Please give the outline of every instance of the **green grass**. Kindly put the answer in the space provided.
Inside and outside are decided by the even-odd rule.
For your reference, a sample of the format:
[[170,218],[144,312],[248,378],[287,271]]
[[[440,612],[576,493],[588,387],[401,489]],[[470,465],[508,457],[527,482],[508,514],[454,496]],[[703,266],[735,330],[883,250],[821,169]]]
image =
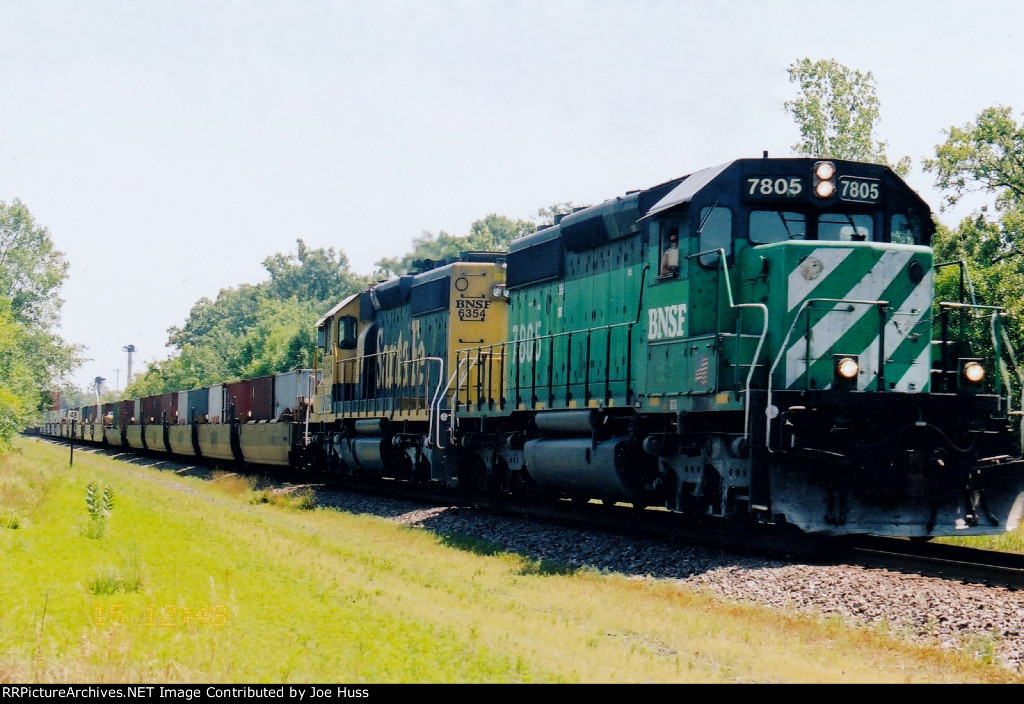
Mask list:
[[[0,682],[566,682],[1011,682],[1018,677],[977,658],[907,644],[886,633],[744,605],[720,602],[669,582],[627,578],[508,554],[498,545],[466,536],[440,537],[378,518],[313,508],[311,491],[260,493],[250,478],[227,474],[210,483],[77,452],[73,469],[67,467],[67,450],[34,440],[18,440],[19,452],[0,458],[0,515],[20,515],[18,528],[0,528],[0,552],[6,559],[0,583]],[[117,499],[100,538],[84,536],[82,528],[90,519],[84,496],[90,482],[111,487]]]
[[1013,531],[993,536],[986,536],[966,538],[955,537],[936,539],[937,542],[982,549],[1024,554],[1024,525]]

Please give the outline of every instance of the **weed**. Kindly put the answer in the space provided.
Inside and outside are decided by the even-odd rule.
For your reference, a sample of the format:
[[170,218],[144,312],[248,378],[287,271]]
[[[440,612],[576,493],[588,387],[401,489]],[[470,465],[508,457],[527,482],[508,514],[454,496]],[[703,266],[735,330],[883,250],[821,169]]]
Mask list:
[[574,574],[576,570],[575,568],[559,561],[543,558],[528,563],[520,570],[520,574],[525,575],[554,576],[562,576]]
[[92,482],[87,486],[86,497],[86,502],[90,518],[94,520],[101,520],[109,517],[113,509],[114,505],[113,501],[114,495],[113,489],[108,485],[104,487],[101,494],[98,482]]
[[964,649],[985,664],[993,664],[996,660],[996,650],[1000,638],[998,634],[992,632],[984,634],[976,634],[964,639]]
[[268,504],[280,507],[301,510],[311,510],[316,508],[316,500],[314,492],[308,488],[288,487],[284,489],[265,489],[257,493],[250,501],[254,504]]
[[98,572],[87,579],[86,583],[86,587],[90,594],[97,596],[111,595],[115,593],[120,589],[121,583],[119,572],[113,566],[106,566]]
[[122,568],[111,565],[106,565],[100,569],[86,580],[86,587],[90,594],[97,596],[111,595],[118,592],[129,593],[137,593],[141,591],[143,582],[141,564],[137,547],[131,546],[122,556]]
[[236,496],[253,491],[256,481],[254,477],[243,476],[235,473],[221,472],[215,472],[213,475],[212,483],[221,491],[229,495]]
[[101,491],[98,483],[94,481],[87,484],[86,495],[86,503],[89,519],[88,523],[82,528],[82,534],[87,538],[97,540],[104,536],[106,521],[114,507],[114,490],[108,485]]
[[23,518],[17,510],[0,507],[0,529],[6,528],[9,529],[17,529],[21,527]]

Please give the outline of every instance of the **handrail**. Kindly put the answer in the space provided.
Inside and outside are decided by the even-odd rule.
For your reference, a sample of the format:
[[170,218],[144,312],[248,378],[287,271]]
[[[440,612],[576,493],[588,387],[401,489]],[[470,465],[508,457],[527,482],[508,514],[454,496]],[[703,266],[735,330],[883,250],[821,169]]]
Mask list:
[[[459,357],[459,353],[457,351],[457,362],[456,367],[449,379],[443,390],[439,392],[435,392],[435,396],[432,402],[432,411],[436,402],[437,415],[440,416],[440,409],[441,403],[458,376],[462,365],[462,361]],[[440,445],[440,419],[435,429],[436,435],[436,439],[435,446],[439,449],[443,449],[448,446]],[[454,418],[452,418],[452,425],[454,425]]]
[[410,360],[410,363],[418,361],[437,362],[439,366],[438,381],[437,385],[435,389],[434,398],[431,402],[428,414],[428,429],[427,438],[430,439],[434,425],[434,418],[433,407],[434,401],[438,396],[442,382],[444,378],[443,374],[444,368],[444,360],[439,357],[425,357],[414,360]]
[[314,365],[313,373],[308,376],[307,383],[309,394],[310,406],[305,409],[305,426],[303,438],[303,445],[308,446],[311,442],[311,436],[309,431],[310,417],[312,415],[311,410],[315,397],[315,390],[317,385],[316,381],[317,373]]
[[[763,314],[763,327],[750,366],[745,384],[744,415],[744,442],[749,441],[750,429],[750,395],[753,377],[760,354],[768,333],[769,325],[769,311],[766,305],[762,303],[747,303],[735,304],[728,269],[727,256],[724,248],[719,248],[688,255],[687,259],[700,257],[718,251],[722,277],[725,281],[728,302],[731,309],[752,308],[760,309]],[[771,379],[769,375],[768,385],[770,390]],[[737,333],[740,328],[737,324]]]
[[964,283],[965,279],[971,296],[972,304],[977,304],[977,300],[973,283],[970,277],[969,269],[965,260],[964,259],[934,264],[932,269],[937,270],[950,266],[956,265],[960,267],[960,297],[962,302],[964,292]]

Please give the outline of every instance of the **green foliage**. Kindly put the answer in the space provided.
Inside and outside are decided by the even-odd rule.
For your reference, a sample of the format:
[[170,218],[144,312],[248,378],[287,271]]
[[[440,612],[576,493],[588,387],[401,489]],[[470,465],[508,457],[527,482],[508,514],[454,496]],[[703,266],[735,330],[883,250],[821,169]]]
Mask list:
[[335,252],[334,248],[309,250],[301,238],[297,242],[297,253],[285,255],[278,253],[264,260],[263,264],[271,276],[267,292],[270,297],[282,300],[293,298],[303,301],[316,301],[323,304],[332,303],[344,293],[361,290],[366,284],[365,278],[351,272],[347,258],[342,252]]
[[14,434],[38,420],[40,412],[51,405],[53,384],[79,364],[80,350],[66,343],[51,330],[58,322],[62,301],[57,294],[67,274],[68,265],[61,252],[55,249],[46,228],[39,225],[23,203],[15,199],[10,205],[0,201],[0,452],[7,449]]
[[[925,160],[925,169],[936,173],[936,185],[948,192],[944,200],[950,205],[957,203],[965,193],[980,191],[994,196],[997,210],[1006,213],[1019,212],[1024,201],[1024,125],[1018,125],[1012,116],[1011,107],[986,107],[973,122],[946,130],[947,139],[936,147],[936,159]],[[1020,224],[1021,216],[1017,213],[1012,224],[1016,227]]]
[[108,596],[120,592],[126,594],[139,593],[142,589],[143,581],[141,560],[136,546],[131,546],[122,559],[122,567],[106,564],[85,580],[86,589],[89,593],[96,596]]
[[[381,259],[376,264],[378,278],[400,275],[416,269],[419,261],[441,262],[462,252],[481,251],[507,251],[512,241],[536,230],[537,226],[532,220],[513,219],[492,213],[472,223],[468,234],[464,236],[455,236],[442,231],[435,235],[426,231],[419,237],[413,239],[413,250],[402,257]],[[539,211],[540,217],[549,219],[548,225],[553,221],[555,215],[573,211],[572,203],[561,203]]]
[[403,274],[418,268],[416,262],[433,262],[442,261],[467,249],[467,237],[454,236],[442,231],[436,235],[426,231],[419,237],[413,239],[413,250],[402,257],[394,258],[383,258],[376,263],[376,278],[380,279]]
[[54,335],[17,318],[11,307],[10,299],[0,296],[0,453],[10,447],[11,438],[18,432],[37,421],[41,411],[52,405],[51,381],[72,368],[76,364],[77,350],[65,345]]
[[203,297],[193,306],[184,326],[169,328],[169,346],[176,348],[176,354],[168,359],[155,362],[124,391],[128,398],[201,387],[234,379],[256,377],[312,365],[315,346],[313,325],[322,313],[344,297],[364,288],[370,279],[352,273],[345,255],[332,249],[308,249],[302,239],[297,239],[297,254],[275,254],[262,262],[270,275],[269,281],[220,290],[216,300]]
[[90,539],[98,539],[104,536],[106,521],[109,517],[114,507],[114,493],[112,487],[106,485],[101,492],[98,482],[89,482],[86,491],[86,503],[89,519],[88,524],[84,527],[83,534]]
[[797,154],[810,157],[866,161],[888,164],[900,175],[905,175],[910,169],[910,157],[903,157],[893,166],[886,156],[886,142],[875,140],[874,131],[880,115],[880,105],[872,74],[851,69],[833,59],[813,60],[804,57],[788,67],[789,81],[798,84],[800,91],[799,98],[784,102],[784,107],[800,128],[801,139],[793,148]]
[[[939,227],[933,241],[936,262],[961,260],[965,262],[973,288],[973,301],[979,304],[1002,306],[1011,314],[1006,327],[1015,350],[1024,350],[1024,335],[1019,321],[1024,319],[1024,299],[1020,294],[1024,287],[1024,220],[1024,125],[1017,125],[1009,107],[992,107],[984,109],[973,122],[961,127],[951,127],[944,142],[936,146],[936,159],[925,160],[925,169],[936,174],[936,186],[946,191],[945,205],[954,205],[968,192],[981,192],[993,197],[994,213],[985,205],[960,222],[956,230]],[[955,268],[941,271],[936,281],[937,297],[941,300],[957,300],[959,277]],[[982,356],[991,354],[990,336],[982,321],[977,321],[969,335],[973,349]]]
[[39,225],[23,203],[16,199],[9,205],[0,201],[0,295],[9,299],[15,319],[47,330],[57,322],[63,301],[56,295],[67,275],[68,265],[61,252],[55,249],[46,228]]
[[101,494],[98,482],[92,482],[88,484],[86,494],[86,502],[90,518],[93,520],[100,520],[108,518],[114,507],[113,499],[114,495],[113,489],[108,485],[104,487]]

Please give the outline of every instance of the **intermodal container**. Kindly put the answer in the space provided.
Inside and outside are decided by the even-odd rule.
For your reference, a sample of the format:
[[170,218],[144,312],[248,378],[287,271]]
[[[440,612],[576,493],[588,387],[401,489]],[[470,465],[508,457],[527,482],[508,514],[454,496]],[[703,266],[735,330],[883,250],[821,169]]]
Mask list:
[[274,399],[275,404],[273,417],[280,420],[284,418],[286,414],[297,420],[304,417],[304,410],[310,402],[312,393],[311,380],[314,384],[320,374],[307,369],[301,369],[275,375],[274,379],[275,387]]
[[269,420],[274,418],[274,376],[266,376],[250,380],[251,384],[251,400],[247,418],[241,418],[241,420]]
[[224,390],[222,384],[216,384],[208,388],[208,414],[210,422],[219,423],[225,421],[224,414]]
[[[208,416],[209,412],[209,400],[210,390],[208,386],[203,388],[195,389],[188,391],[187,407],[187,422],[191,423],[198,422],[209,422]],[[179,406],[179,414],[182,415],[181,410]]]
[[252,380],[248,379],[225,384],[225,399],[224,420],[229,421],[235,419],[246,423],[250,418],[252,395]]
[[188,401],[189,391],[182,391],[177,392],[176,409],[176,417],[174,422],[178,424],[185,424],[189,422],[188,415]]

